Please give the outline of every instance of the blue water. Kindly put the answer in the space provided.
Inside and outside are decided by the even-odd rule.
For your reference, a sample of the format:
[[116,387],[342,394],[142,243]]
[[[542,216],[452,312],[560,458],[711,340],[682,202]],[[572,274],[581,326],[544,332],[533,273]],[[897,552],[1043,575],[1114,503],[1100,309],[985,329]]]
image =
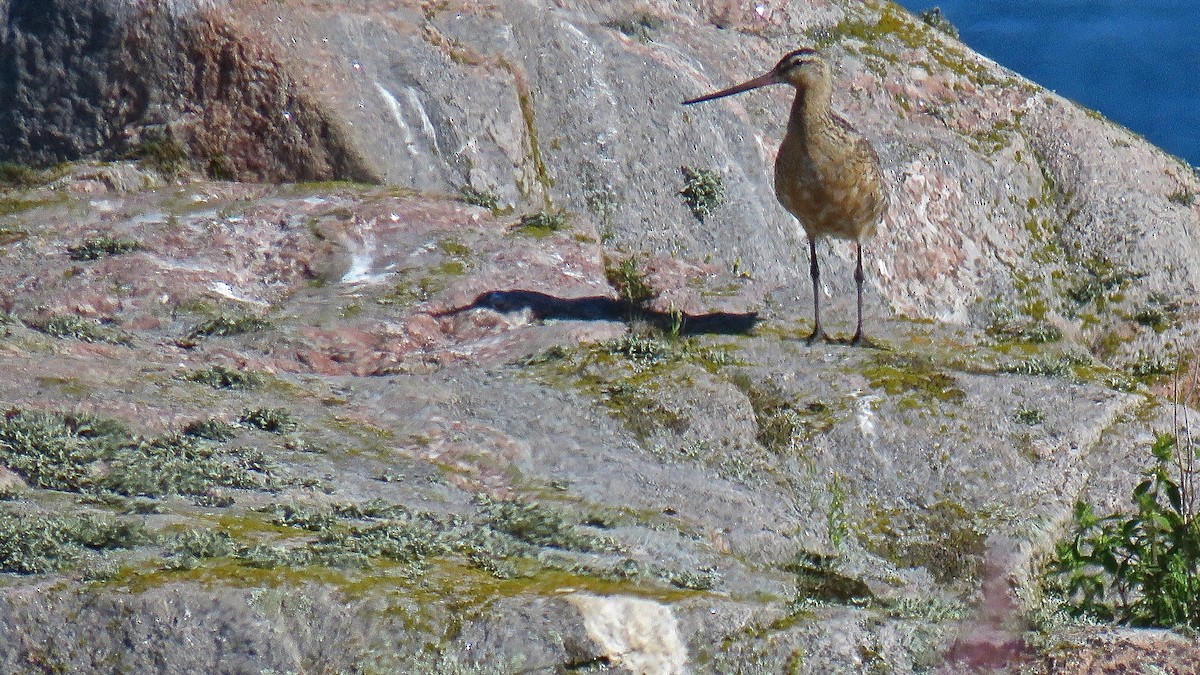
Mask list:
[[915,13],[937,5],[957,29],[966,45],[1044,86],[1099,112],[1195,165],[1200,165],[1200,4],[1195,0],[942,0],[935,2],[920,0],[900,0],[900,4]]

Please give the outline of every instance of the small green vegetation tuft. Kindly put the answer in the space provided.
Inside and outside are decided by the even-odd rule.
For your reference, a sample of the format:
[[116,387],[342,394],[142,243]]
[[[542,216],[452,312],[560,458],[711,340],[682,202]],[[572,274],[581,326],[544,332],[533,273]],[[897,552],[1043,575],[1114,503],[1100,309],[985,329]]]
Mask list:
[[235,542],[227,533],[198,529],[192,529],[177,533],[166,545],[168,557],[167,569],[184,570],[194,569],[200,566],[202,560],[230,556],[236,552]]
[[1068,378],[1074,375],[1077,368],[1091,365],[1091,359],[1084,355],[1073,353],[1062,353],[1054,355],[1038,354],[1022,361],[1003,364],[997,369],[1000,373],[1050,377]]
[[1153,379],[1175,373],[1177,369],[1177,362],[1173,359],[1161,355],[1139,352],[1136,357],[1124,368],[1124,372],[1136,378],[1145,379]]
[[261,430],[276,433],[281,433],[295,429],[297,425],[293,415],[287,409],[277,408],[256,408],[245,410],[240,418],[241,423]]
[[695,169],[684,165],[681,169],[684,178],[685,186],[679,193],[697,220],[703,222],[724,200],[723,181],[721,177],[716,171],[709,169]]
[[1057,342],[1064,336],[1059,328],[1043,320],[1011,318],[995,320],[986,330],[987,334],[994,339],[1001,342],[1023,342],[1035,344]]
[[1046,413],[1038,409],[1030,408],[1021,408],[1014,413],[1013,418],[1017,423],[1033,426],[1042,424],[1046,418]]
[[621,301],[632,309],[645,307],[655,298],[657,294],[647,281],[645,273],[641,270],[637,258],[631,255],[617,261],[610,258],[605,259],[605,272],[606,278],[611,287],[616,291]]
[[87,261],[96,260],[102,257],[119,255],[141,250],[142,246],[139,242],[115,238],[110,235],[104,235],[96,237],[89,238],[77,245],[69,247],[67,251],[72,260],[81,261]]
[[954,377],[942,371],[927,358],[914,354],[902,354],[889,354],[874,358],[870,366],[863,371],[873,389],[881,389],[890,395],[919,394],[925,399],[930,399],[951,403],[961,403],[967,396]]
[[89,494],[115,493],[126,496],[158,497],[175,494],[203,495],[216,486],[266,490],[276,486],[271,469],[258,451],[244,449],[228,450],[200,441],[193,436],[171,433],[155,438],[134,437],[121,423],[89,416],[11,409],[0,420],[0,463],[18,474],[32,487]]
[[1134,321],[1159,333],[1178,325],[1181,308],[1179,302],[1174,302],[1161,294],[1153,294],[1149,299],[1148,304],[1137,311],[1132,317]]
[[1058,545],[1056,560],[1047,568],[1047,589],[1060,595],[1068,613],[1131,625],[1200,628],[1200,531],[1197,524],[1197,447],[1190,442],[1182,446],[1172,434],[1160,434],[1150,449],[1155,463],[1144,472],[1145,479],[1131,492],[1135,512],[1119,512],[1103,517],[1096,516],[1089,505],[1080,501],[1074,511],[1074,536]]
[[933,7],[920,12],[919,17],[925,24],[953,38],[957,39],[960,37],[957,29],[943,13],[940,7]]
[[647,367],[664,363],[677,358],[675,345],[669,341],[655,338],[628,334],[619,338],[598,344],[598,349],[607,354],[624,358],[640,367]]
[[540,238],[566,229],[568,225],[568,219],[566,213],[562,211],[543,211],[532,214],[522,216],[514,229],[520,232]]
[[191,160],[189,152],[186,146],[174,138],[164,134],[149,135],[132,151],[131,155],[140,161],[142,165],[169,177],[177,177],[190,172],[191,168]]
[[17,512],[6,506],[0,508],[0,572],[36,574],[60,570],[74,562],[85,552],[128,548],[147,542],[150,538],[136,521],[115,519],[96,515],[69,515],[65,516],[46,514],[33,515],[25,511]]
[[1174,204],[1185,207],[1190,207],[1196,202],[1196,195],[1193,191],[1181,188],[1181,189],[1167,196],[1168,201]]
[[205,384],[216,389],[250,390],[262,385],[262,377],[256,373],[227,367],[220,365],[215,365],[209,368],[189,371],[181,377],[185,380]]
[[655,32],[661,29],[665,24],[664,20],[660,17],[644,11],[639,11],[625,16],[608,20],[603,23],[603,26],[616,30],[629,37],[642,42],[649,42]]
[[0,188],[26,188],[33,187],[42,183],[44,179],[44,172],[38,170],[25,165],[9,162],[0,162]]
[[237,335],[265,330],[271,327],[270,321],[256,316],[248,315],[232,316],[220,315],[199,323],[189,331],[187,338],[193,340],[205,337],[215,336],[220,337]]
[[513,500],[494,500],[482,496],[477,502],[481,509],[481,514],[490,528],[509,535],[521,541],[537,546],[589,552],[616,550],[616,544],[608,537],[584,532],[578,526],[579,519],[569,517],[565,511],[533,502],[525,502]]
[[182,431],[185,435],[218,442],[229,441],[237,435],[237,426],[215,417],[204,419],[196,420],[185,425]]
[[495,214],[499,213],[501,209],[499,197],[493,193],[478,190],[470,186],[465,186],[460,189],[460,194],[461,198],[465,203],[484,208]]
[[23,320],[25,324],[29,327],[52,337],[63,339],[75,339],[83,342],[96,343],[121,344],[126,345],[131,343],[131,336],[103,325],[99,322],[74,315],[54,315],[48,317]]
[[1079,305],[1084,305],[1094,302],[1098,302],[1102,304],[1112,296],[1131,282],[1140,278],[1145,275],[1129,270],[1121,269],[1111,262],[1104,259],[1095,259],[1085,262],[1082,278],[1067,290],[1067,295]]
[[864,605],[874,600],[874,595],[865,582],[840,571],[837,558],[805,551],[800,551],[784,569],[795,574],[797,582],[797,596],[792,608],[798,610],[815,602],[826,603]]
[[271,522],[277,526],[299,528],[316,532],[328,531],[338,523],[338,515],[331,509],[324,509],[319,507],[284,504],[275,503],[259,509],[259,510],[273,515]]

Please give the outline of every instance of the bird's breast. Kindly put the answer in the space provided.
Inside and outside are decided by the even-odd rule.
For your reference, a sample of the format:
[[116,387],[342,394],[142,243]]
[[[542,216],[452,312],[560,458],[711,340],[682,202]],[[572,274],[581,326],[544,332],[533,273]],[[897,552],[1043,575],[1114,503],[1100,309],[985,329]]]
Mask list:
[[776,160],[775,188],[777,197],[786,210],[795,216],[810,237],[827,236],[855,240],[872,236],[886,204],[883,191],[882,176],[876,156],[864,139],[856,134],[799,134],[789,131],[782,144]]

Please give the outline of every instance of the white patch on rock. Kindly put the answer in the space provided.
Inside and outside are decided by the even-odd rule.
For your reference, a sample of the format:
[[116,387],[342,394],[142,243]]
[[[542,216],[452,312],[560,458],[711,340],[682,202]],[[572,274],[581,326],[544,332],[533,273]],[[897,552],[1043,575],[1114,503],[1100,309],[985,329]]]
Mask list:
[[228,299],[243,303],[251,304],[263,307],[270,306],[267,302],[253,298],[248,297],[240,293],[229,283],[222,281],[211,281],[208,286],[208,290]]
[[687,657],[686,647],[680,637],[675,617],[668,606],[645,599],[617,596],[599,596],[583,593],[575,593],[565,597],[582,615],[585,629],[590,637],[612,664],[621,666],[639,675],[674,675],[687,673],[686,663]]
[[866,395],[856,394],[856,418],[858,425],[860,431],[865,438],[873,442],[876,434],[875,419],[875,414],[873,408],[874,403],[880,399],[879,395],[870,394]]
[[393,274],[387,272],[379,273],[372,273],[372,269],[375,259],[375,243],[373,237],[365,236],[361,241],[356,241],[347,237],[343,238],[343,245],[349,254],[349,267],[341,279],[340,283],[349,285],[382,283]]

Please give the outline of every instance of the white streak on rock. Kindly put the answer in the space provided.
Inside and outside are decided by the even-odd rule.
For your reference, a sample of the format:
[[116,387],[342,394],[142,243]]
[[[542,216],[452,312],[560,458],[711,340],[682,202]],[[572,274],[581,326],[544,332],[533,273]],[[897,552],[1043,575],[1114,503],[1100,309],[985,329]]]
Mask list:
[[410,154],[415,156],[420,154],[420,144],[413,126],[406,121],[406,117],[417,120],[419,131],[427,140],[430,147],[435,154],[440,154],[435,129],[420,99],[420,93],[415,87],[407,86],[401,89],[399,98],[377,81],[373,84],[387,105],[401,132],[403,141]]
[[405,121],[399,100],[388,90],[378,82],[374,82],[375,87],[388,105],[397,124],[400,129],[403,136],[403,140],[410,154],[415,155],[419,154],[416,144],[416,139],[411,129]]
[[228,299],[243,303],[252,304],[257,306],[266,307],[270,305],[267,302],[245,296],[238,292],[231,284],[221,281],[211,281],[207,287],[210,291]]
[[412,110],[416,113],[419,118],[421,126],[421,130],[428,139],[435,154],[440,154],[434,128],[432,123],[424,107],[421,103],[418,90],[410,86],[404,88],[404,93],[406,101]]

